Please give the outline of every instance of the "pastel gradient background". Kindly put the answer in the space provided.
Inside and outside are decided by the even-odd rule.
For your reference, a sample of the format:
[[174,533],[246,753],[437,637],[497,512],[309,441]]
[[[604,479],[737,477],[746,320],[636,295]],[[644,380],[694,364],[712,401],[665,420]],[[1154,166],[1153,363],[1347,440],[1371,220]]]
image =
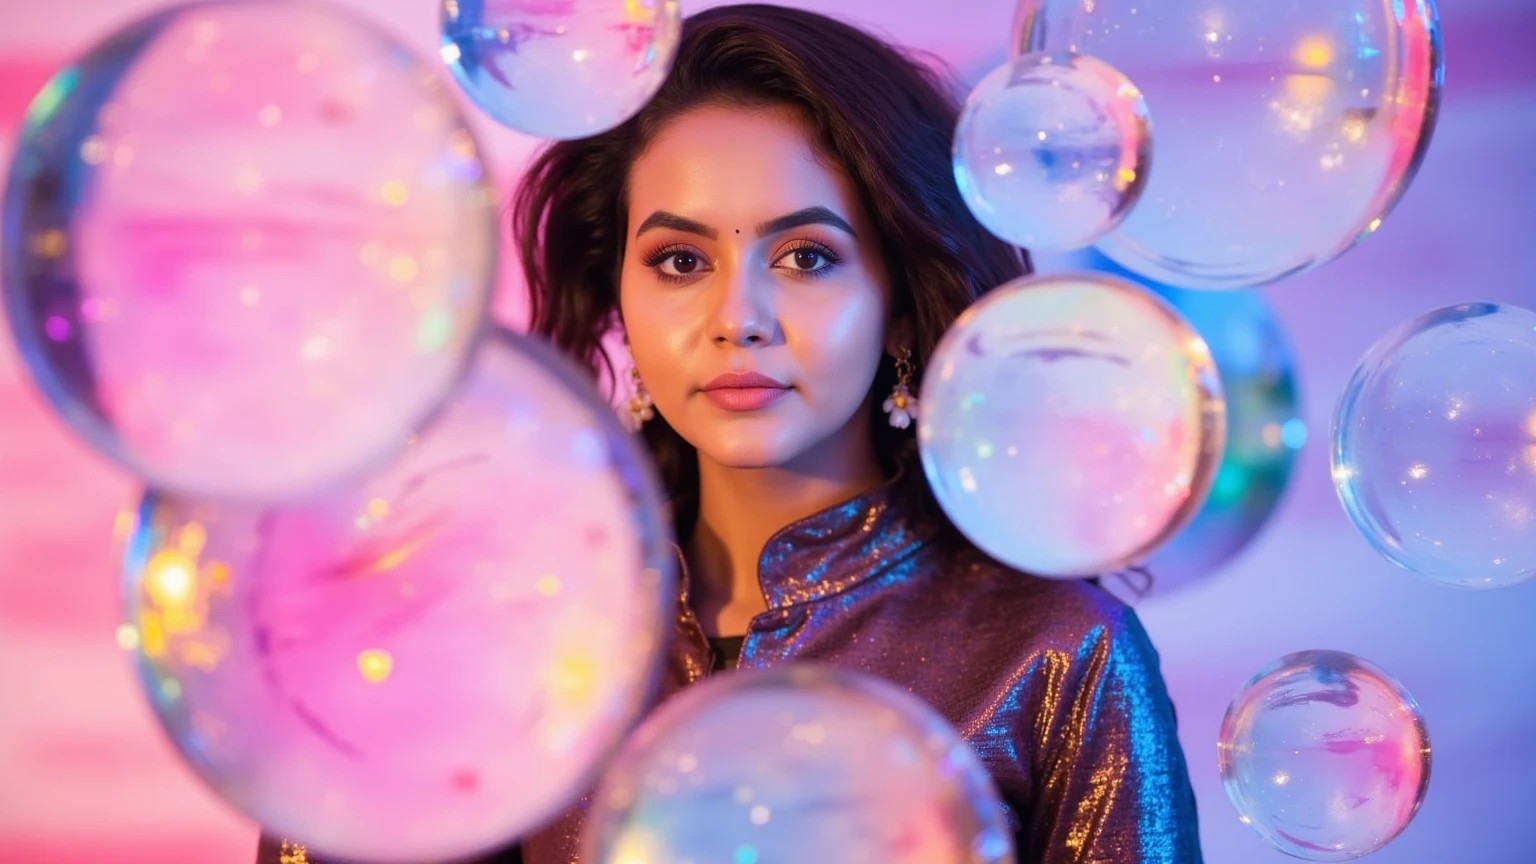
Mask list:
[[[1361,354],[1385,330],[1425,310],[1468,300],[1536,304],[1536,51],[1536,5],[1529,0],[1442,0],[1448,75],[1439,130],[1415,186],[1377,234],[1334,264],[1268,290],[1299,356],[1306,419],[1313,431],[1278,517],[1250,550],[1217,579],[1146,602],[1140,611],[1160,650],[1199,797],[1206,860],[1212,864],[1286,862],[1240,824],[1219,786],[1215,741],[1223,712],[1239,686],[1259,668],[1288,652],[1325,647],[1357,653],[1392,673],[1415,695],[1426,714],[1436,756],[1424,809],[1398,841],[1369,860],[1378,864],[1530,864],[1536,857],[1529,827],[1536,786],[1536,584],[1490,593],[1462,593],[1417,580],[1379,558],[1348,522],[1331,489],[1324,441],[1335,398]],[[81,446],[41,404],[8,344],[0,348],[0,862],[7,864],[218,864],[251,861],[256,829],[207,793],[165,745],[113,636],[120,614],[111,538],[116,514],[134,498],[134,483]],[[7,159],[23,107],[55,67],[129,18],[155,7],[153,0],[0,0],[0,158]],[[1002,60],[1013,5],[1005,0],[967,0],[963,4],[820,0],[803,4],[856,19],[913,46],[937,52],[974,82]],[[431,0],[346,0],[427,54],[436,48],[437,6]],[[480,122],[498,179],[509,184],[538,142]],[[520,307],[509,265],[499,312],[515,324]]]

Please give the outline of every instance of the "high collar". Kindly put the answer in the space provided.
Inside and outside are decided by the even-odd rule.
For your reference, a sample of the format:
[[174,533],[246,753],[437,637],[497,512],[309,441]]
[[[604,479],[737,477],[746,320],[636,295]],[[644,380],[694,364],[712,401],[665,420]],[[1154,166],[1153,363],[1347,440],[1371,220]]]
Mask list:
[[920,489],[914,487],[913,478],[918,475],[913,467],[903,467],[899,473],[875,489],[785,526],[769,538],[758,558],[758,578],[770,611],[835,595],[876,576],[935,537],[938,527],[918,517]]

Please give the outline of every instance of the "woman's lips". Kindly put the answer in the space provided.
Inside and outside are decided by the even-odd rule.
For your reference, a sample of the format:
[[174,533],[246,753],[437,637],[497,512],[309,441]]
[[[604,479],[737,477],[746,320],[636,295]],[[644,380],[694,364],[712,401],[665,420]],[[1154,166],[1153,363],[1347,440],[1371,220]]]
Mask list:
[[757,372],[724,373],[703,386],[702,392],[713,403],[724,410],[735,411],[749,411],[762,409],[784,397],[791,389],[787,384]]
[[786,388],[723,388],[704,391],[704,395],[720,408],[731,411],[749,411],[761,409],[777,401],[790,391]]

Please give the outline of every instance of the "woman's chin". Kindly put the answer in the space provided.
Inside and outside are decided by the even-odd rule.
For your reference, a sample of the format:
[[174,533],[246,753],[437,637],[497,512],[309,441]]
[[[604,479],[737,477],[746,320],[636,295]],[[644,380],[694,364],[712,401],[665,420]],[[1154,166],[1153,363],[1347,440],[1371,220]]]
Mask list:
[[758,469],[782,466],[793,461],[802,448],[798,448],[779,430],[734,430],[728,434],[718,434],[702,436],[705,440],[694,442],[701,458],[715,463],[722,467],[736,469]]

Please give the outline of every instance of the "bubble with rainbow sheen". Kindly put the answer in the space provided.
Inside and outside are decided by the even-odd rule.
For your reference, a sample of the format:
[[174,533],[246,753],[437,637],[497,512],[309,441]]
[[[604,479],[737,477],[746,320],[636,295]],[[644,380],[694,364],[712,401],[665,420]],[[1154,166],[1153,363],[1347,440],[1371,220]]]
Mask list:
[[1117,228],[1098,241],[1098,249],[1152,281],[1189,288],[1232,289],[1272,282],[1324,265],[1379,229],[1412,182],[1427,153],[1439,113],[1444,67],[1440,22],[1435,0],[1292,0],[1277,3],[1242,0],[1019,0],[1009,52],[1014,57],[1067,50],[1095,57],[1129,77],[1144,95],[1157,123],[1155,170],[1150,173],[1140,201]]
[[976,86],[963,107],[953,139],[953,165],[957,184],[972,213],[990,232],[1012,244],[1037,249],[1069,249],[1087,246],[1117,226],[1132,210],[1146,184],[1151,165],[1152,135],[1146,104],[1136,87],[1114,68],[1097,59],[1066,52],[1042,52],[1019,57],[994,70]]
[[1393,563],[1443,585],[1466,588],[1500,588],[1536,579],[1536,312],[1509,304],[1469,303],[1428,312],[1398,326],[1380,338],[1363,357],[1339,398],[1332,430],[1332,469],[1335,486],[1346,512],[1368,542]]
[[678,0],[441,0],[442,57],[467,96],[491,118],[512,129],[541,138],[572,139],[594,136],[618,126],[640,111],[662,85],[672,67],[681,35],[681,12]]
[[496,208],[478,148],[447,87],[390,36],[336,7],[303,0],[232,0],[174,5],[121,28],[55,75],[31,105],[15,152],[3,203],[4,296],[10,327],[37,383],[67,423],[100,451],[158,487],[203,496],[249,500],[295,497],[388,459],[444,400],[461,376],[485,315],[495,272]]
[[504,334],[487,342],[462,390],[398,462],[365,480],[320,497],[274,507],[241,507],[149,492],[127,539],[125,586],[128,621],[119,637],[133,652],[155,714],[187,762],[221,797],[274,834],[305,845],[320,857],[394,864],[455,860],[502,847],[561,812],[591,785],[601,764],[649,703],[675,604],[673,555],[649,461],[581,373],[537,342]]
[[765,670],[742,671],[706,680],[669,701],[635,733],[602,780],[585,827],[583,860],[597,864],[774,864],[778,862],[840,862],[844,864],[1013,864],[1013,842],[1000,799],[990,776],[956,730],[927,705],[891,684],[860,673],[805,663]]
[[1200,509],[1221,459],[1226,433],[1221,385],[1207,344],[1171,306],[1145,289],[1105,274],[1074,273],[1020,279],[998,288],[961,315],[926,364],[920,401],[919,444],[923,468],[937,499],[954,524],[981,549],[1006,564],[1035,575],[1066,578],[1092,576],[1137,562],[1172,537]]
[[1402,685],[1383,670],[1358,657],[1339,651],[1309,651],[1288,655],[1262,669],[1245,684],[1225,714],[1219,736],[1219,767],[1225,789],[1242,822],[1280,851],[1309,861],[1347,861],[1375,852],[1394,840],[1413,819],[1427,792],[1431,767],[1430,743],[1421,710]]

